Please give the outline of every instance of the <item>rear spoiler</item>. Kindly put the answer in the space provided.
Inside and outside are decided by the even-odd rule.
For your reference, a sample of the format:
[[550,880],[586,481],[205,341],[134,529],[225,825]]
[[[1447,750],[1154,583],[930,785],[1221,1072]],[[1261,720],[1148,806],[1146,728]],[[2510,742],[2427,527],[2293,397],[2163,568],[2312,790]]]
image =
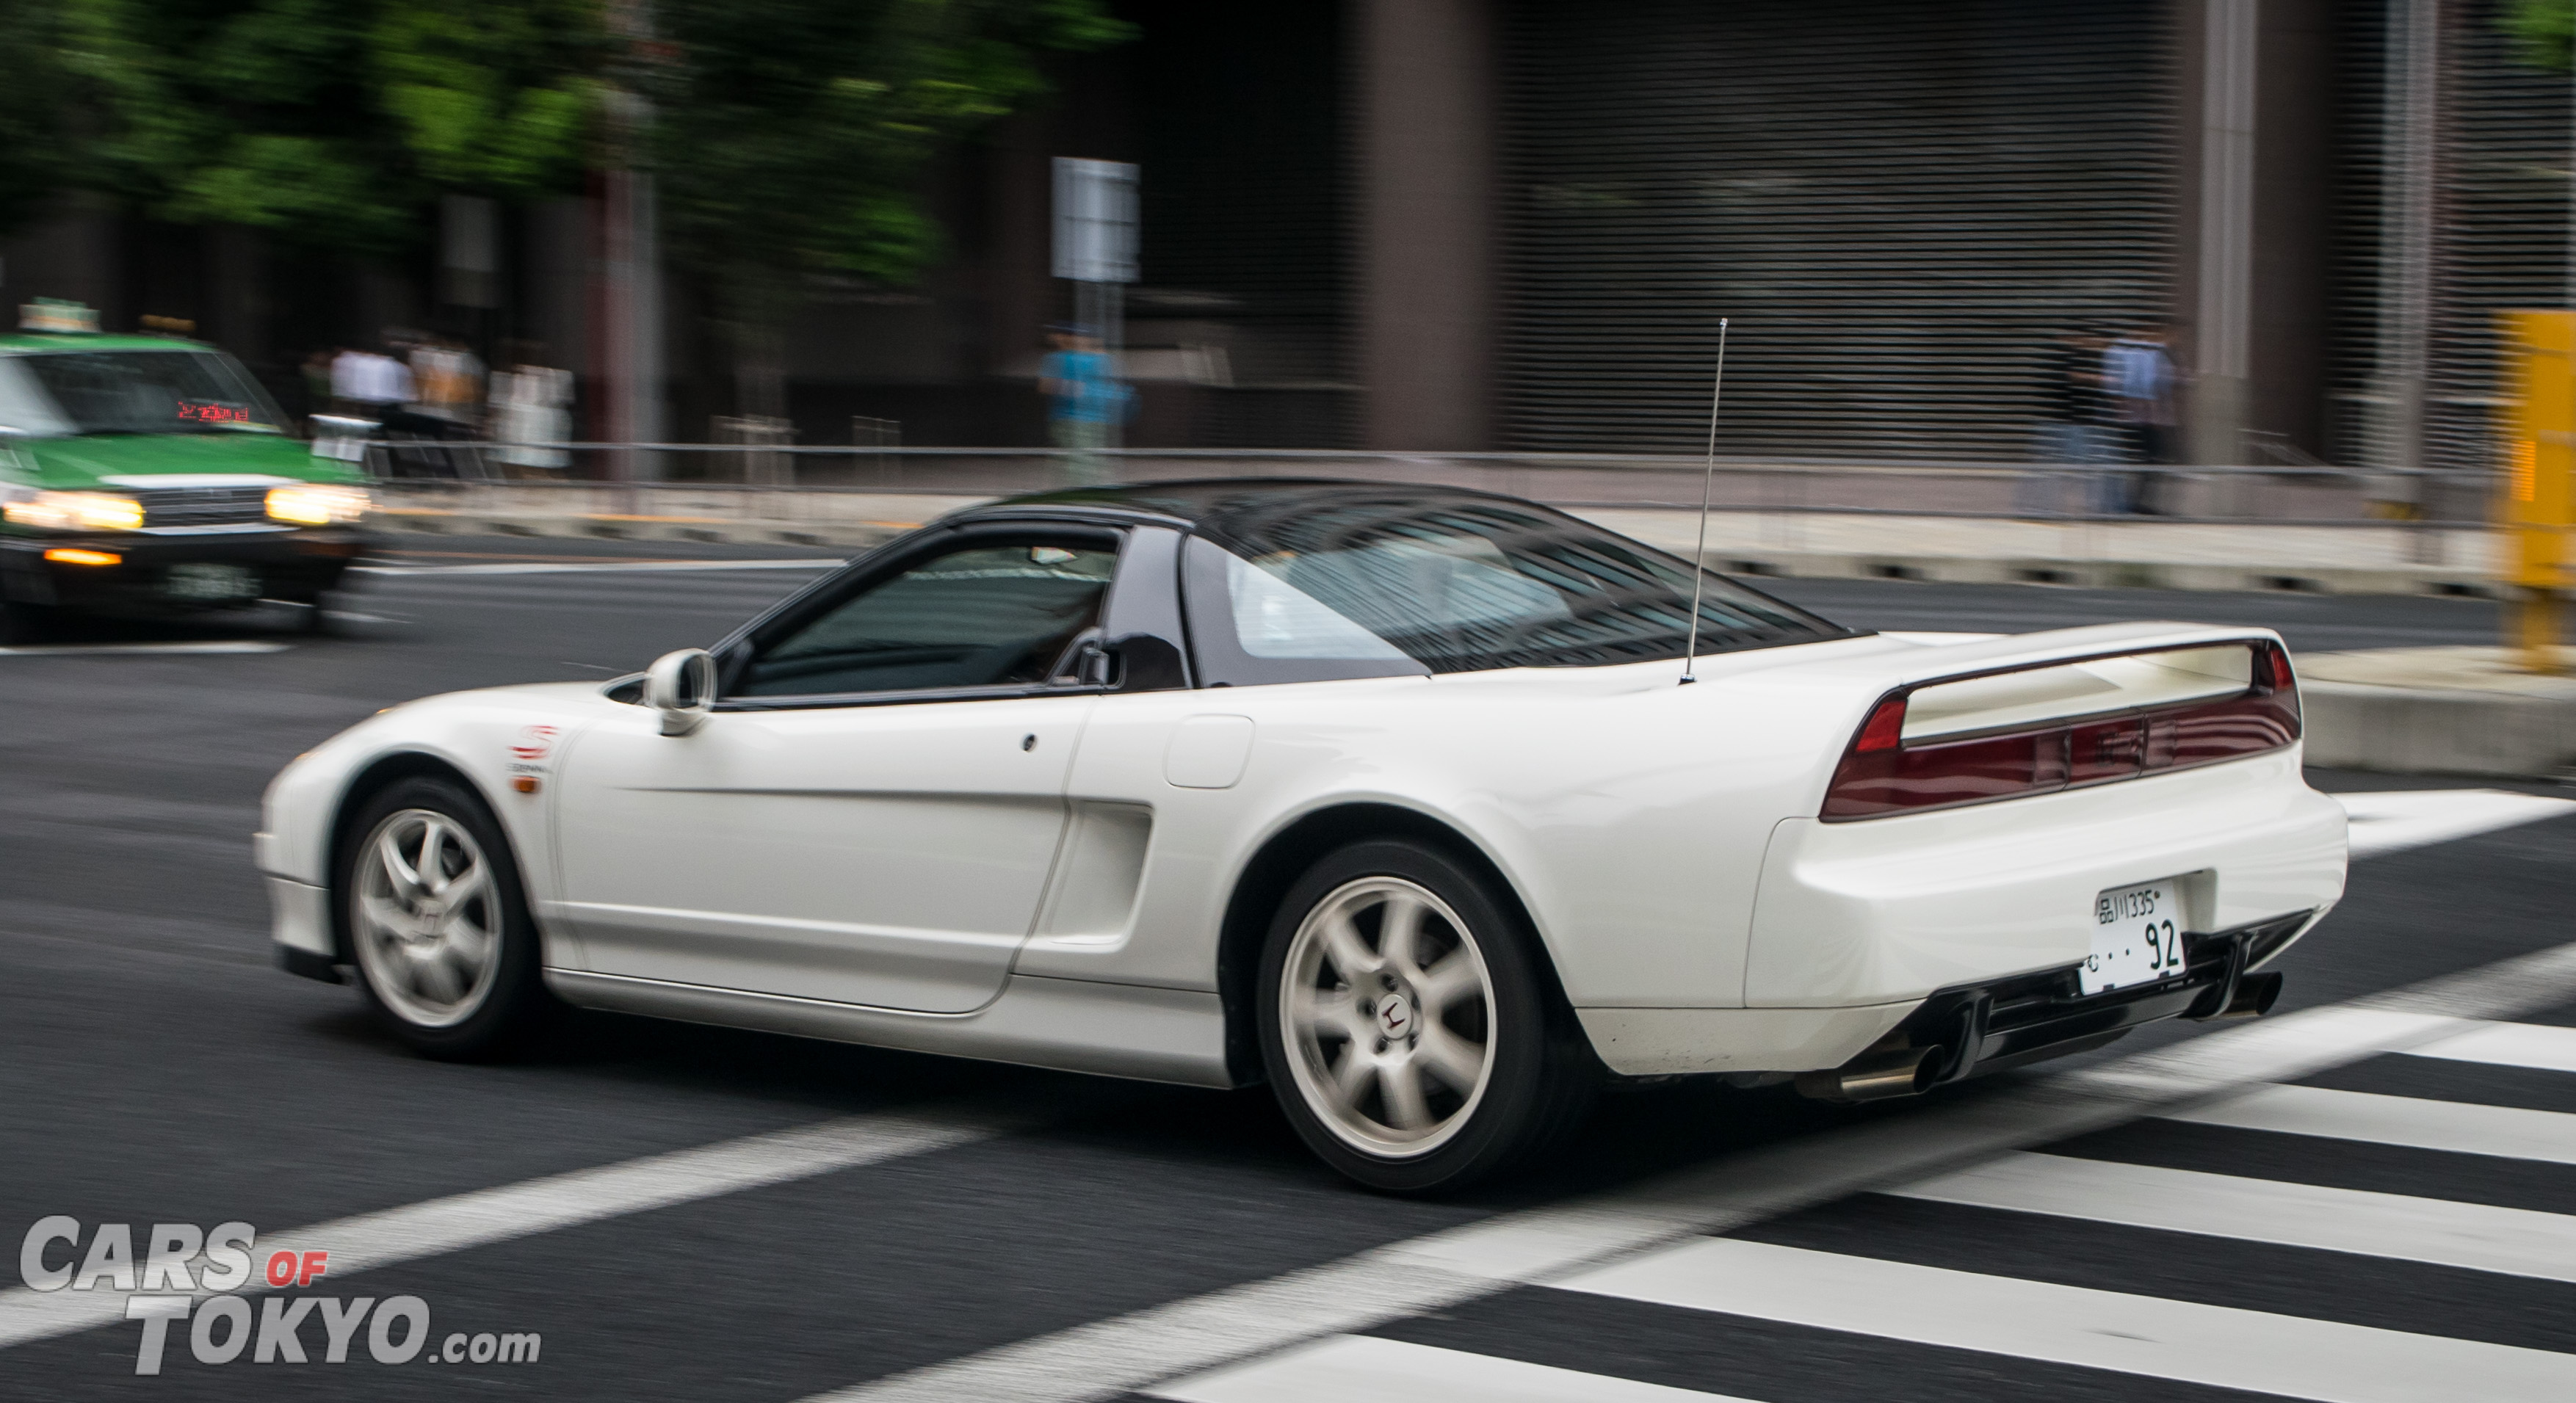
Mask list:
[[1825,795],[1820,817],[1831,822],[1997,801],[2125,780],[2284,749],[2299,740],[2302,720],[2287,647],[2269,630],[2141,622],[1951,644],[1851,660],[1845,666],[1882,675],[1882,689],[1847,747]]

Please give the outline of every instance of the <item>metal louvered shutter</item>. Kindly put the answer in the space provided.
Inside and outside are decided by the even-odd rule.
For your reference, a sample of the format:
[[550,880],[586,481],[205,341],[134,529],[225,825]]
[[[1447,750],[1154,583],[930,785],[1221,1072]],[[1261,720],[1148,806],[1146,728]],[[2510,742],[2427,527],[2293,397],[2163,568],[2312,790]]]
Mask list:
[[2159,0],[2008,0],[1932,5],[1915,0],[1625,0],[1615,5],[1519,0],[1504,9],[1505,314],[1500,418],[1506,444],[1529,450],[1693,451],[1703,444],[1718,317],[1733,318],[1721,451],[1791,456],[2024,457],[2043,401],[2042,363],[2057,331],[2090,320],[2159,318],[2168,306],[2175,227],[2170,15]]
[[2428,467],[2483,470],[2493,467],[2495,408],[2504,385],[2494,313],[2507,308],[2567,307],[2570,119],[2570,76],[2527,64],[2496,22],[2501,5],[2489,2],[2451,5],[2443,76],[2445,125],[2436,220],[2435,294],[2427,393],[2425,463]]

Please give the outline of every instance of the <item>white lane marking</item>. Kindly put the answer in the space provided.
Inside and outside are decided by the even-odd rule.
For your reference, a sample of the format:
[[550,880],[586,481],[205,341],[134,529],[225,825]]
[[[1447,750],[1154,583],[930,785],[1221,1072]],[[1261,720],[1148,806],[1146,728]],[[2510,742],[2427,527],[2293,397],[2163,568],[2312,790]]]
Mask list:
[[1420,1403],[1453,1399],[1493,1403],[1743,1403],[1725,1396],[1373,1337],[1337,1336],[1256,1363],[1182,1380],[1147,1391],[1147,1396],[1186,1403]]
[[1947,1347],[2332,1403],[2445,1403],[2469,1392],[2486,1403],[2560,1403],[2576,1394],[2576,1355],[1974,1273],[1729,1239],[1699,1239],[1558,1283],[1569,1290]]
[[834,570],[848,563],[846,558],[829,559],[660,561],[656,562],[538,562],[403,566],[363,565],[351,567],[353,573],[387,576],[453,575],[511,575],[580,573],[737,571],[748,570]]
[[1522,1211],[1367,1251],[1331,1263],[1060,1331],[823,1394],[808,1403],[939,1403],[971,1397],[985,1403],[1072,1403],[1241,1360],[1300,1341],[1441,1308],[1707,1231],[1717,1231],[1882,1185],[1905,1182],[2259,1081],[2299,1076],[2377,1052],[2403,1050],[2462,1029],[2461,1020],[2509,1017],[2576,998],[2576,944],[2568,944],[2346,1004],[2266,1019],[2100,1066],[2048,1077],[2015,1091],[1927,1108],[1924,1113],[1778,1144],[1608,1193]]
[[2520,824],[2562,816],[2576,809],[2576,801],[2488,789],[2345,793],[2333,795],[2348,812],[2351,857],[2362,858],[2453,840]]
[[2576,1073],[2576,1028],[2512,1023],[2491,1023],[2411,1049],[2410,1055]]
[[[309,1226],[261,1232],[262,1244],[328,1252],[332,1275],[346,1275],[424,1257],[952,1147],[1008,1132],[1016,1122],[968,1115],[936,1122],[913,1115],[888,1113],[853,1116],[389,1209]],[[17,1286],[0,1292],[0,1349],[125,1320],[125,1295],[102,1290],[41,1293]]]
[[2576,1164],[2576,1114],[2299,1086],[2260,1086],[2212,1104],[2164,1110],[2163,1117],[2195,1123],[2462,1153]]
[[2576,1283],[2576,1216],[2055,1155],[2018,1152],[1969,1170],[1879,1191],[1893,1196],[2468,1268]]
[[285,651],[292,646],[284,642],[249,640],[210,640],[212,641],[44,645],[0,647],[0,656],[54,656],[202,654],[264,654]]

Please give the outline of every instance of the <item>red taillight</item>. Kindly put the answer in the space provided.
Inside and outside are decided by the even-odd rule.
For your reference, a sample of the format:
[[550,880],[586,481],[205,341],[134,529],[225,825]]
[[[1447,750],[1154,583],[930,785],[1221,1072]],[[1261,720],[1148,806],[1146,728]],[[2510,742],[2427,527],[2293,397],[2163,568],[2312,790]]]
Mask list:
[[1901,694],[1882,699],[1864,724],[1852,746],[1853,751],[1864,753],[1892,750],[1899,747],[1906,708],[1906,698]]
[[2268,645],[2259,650],[2269,684],[2276,689],[2290,689],[2296,685],[2286,650],[2280,647]]
[[1833,821],[1950,807],[2083,787],[2249,756],[2285,747],[2301,735],[2299,706],[2288,656],[2276,643],[2252,644],[2251,686],[2233,696],[1966,736],[1906,742],[1902,735],[1909,693],[1895,692],[1877,702],[1844,755],[1827,790],[1820,816]]

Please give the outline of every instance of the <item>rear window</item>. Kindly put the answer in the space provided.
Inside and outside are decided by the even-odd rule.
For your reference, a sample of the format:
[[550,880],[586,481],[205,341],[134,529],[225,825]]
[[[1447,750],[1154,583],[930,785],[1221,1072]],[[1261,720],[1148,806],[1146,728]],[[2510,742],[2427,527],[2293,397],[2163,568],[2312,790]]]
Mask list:
[[283,431],[283,421],[273,404],[238,364],[219,352],[129,350],[38,354],[20,358],[18,364],[32,377],[72,432],[84,434],[166,434]]
[[[1692,577],[1683,561],[1561,513],[1509,501],[1361,491],[1322,501],[1303,495],[1290,510],[1230,512],[1193,543],[1188,579],[1194,635],[1210,658],[1212,680],[1259,681],[1611,664],[1681,658],[1689,629]],[[1850,631],[1712,573],[1701,590],[1700,649],[1710,653],[1847,635]]]

